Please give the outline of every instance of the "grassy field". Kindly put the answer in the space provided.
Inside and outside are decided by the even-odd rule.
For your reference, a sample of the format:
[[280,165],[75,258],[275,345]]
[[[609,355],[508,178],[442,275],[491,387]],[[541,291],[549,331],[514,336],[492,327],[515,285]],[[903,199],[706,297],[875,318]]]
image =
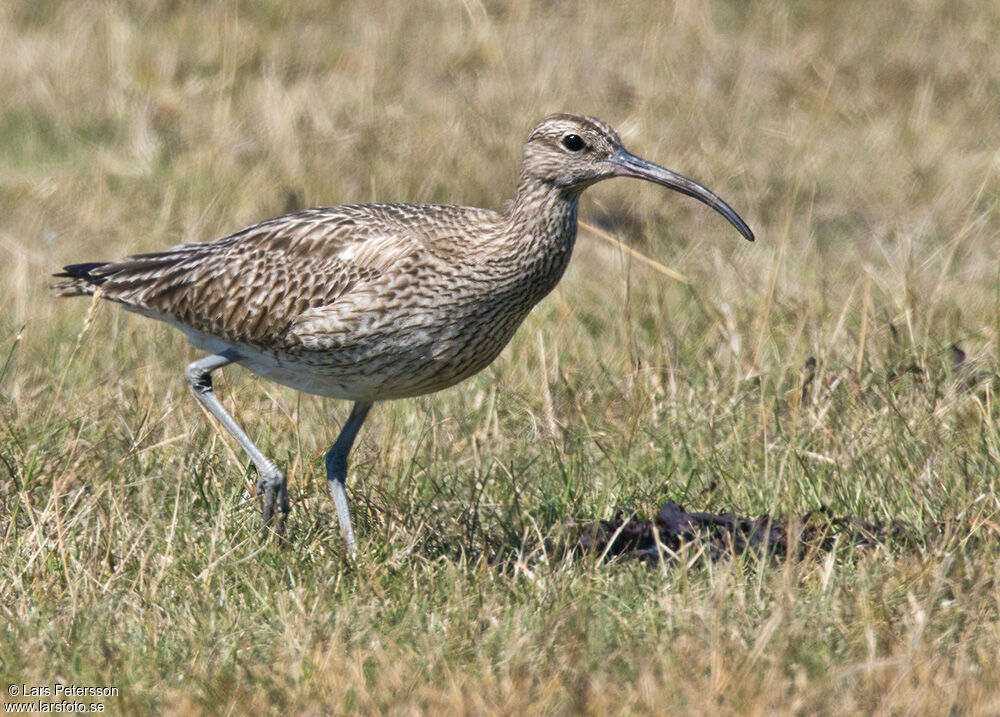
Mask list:
[[[136,2],[16,0],[0,4],[0,542],[0,670],[8,686],[116,686],[118,697],[84,698],[113,712],[566,714],[570,713],[1000,715],[1000,411],[995,377],[1000,346],[1000,157],[998,147],[1000,13],[976,2],[530,2]],[[355,450],[349,486],[361,545],[357,563],[346,561],[323,474],[323,457],[349,406],[295,393],[231,368],[215,380],[221,399],[289,474],[294,505],[287,542],[261,538],[252,466],[191,397],[181,369],[196,356],[179,332],[108,306],[48,297],[49,275],[63,265],[217,237],[295,207],[370,201],[437,201],[499,208],[512,195],[522,144],[535,121],[553,110],[594,114],[617,126],[631,151],[699,180],[728,200],[758,233],[752,246],[707,207],[658,187],[618,179],[587,191],[581,218],[687,278],[678,282],[583,229],[568,273],[490,369],[445,393],[376,406]],[[786,561],[747,554],[713,562],[696,544],[664,564],[608,563],[569,551],[578,527],[622,511],[648,516],[669,499],[696,510],[797,515],[819,508],[876,521],[903,520],[934,537],[862,550],[845,542]]]

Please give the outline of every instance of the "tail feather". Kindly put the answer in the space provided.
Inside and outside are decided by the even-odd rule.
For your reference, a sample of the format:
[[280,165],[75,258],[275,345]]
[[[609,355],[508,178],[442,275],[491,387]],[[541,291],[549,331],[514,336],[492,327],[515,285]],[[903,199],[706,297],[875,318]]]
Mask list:
[[64,266],[62,272],[52,275],[56,278],[64,278],[64,281],[60,281],[50,286],[57,296],[73,296],[93,294],[97,287],[106,281],[106,277],[93,273],[97,270],[108,265],[108,262],[93,262]]
[[57,296],[73,296],[94,294],[98,287],[103,287],[105,298],[126,303],[140,293],[144,292],[172,271],[183,270],[183,263],[206,247],[216,247],[219,243],[209,245],[183,244],[161,252],[127,256],[115,262],[91,262],[64,266],[63,271],[52,276],[63,280],[50,286]]

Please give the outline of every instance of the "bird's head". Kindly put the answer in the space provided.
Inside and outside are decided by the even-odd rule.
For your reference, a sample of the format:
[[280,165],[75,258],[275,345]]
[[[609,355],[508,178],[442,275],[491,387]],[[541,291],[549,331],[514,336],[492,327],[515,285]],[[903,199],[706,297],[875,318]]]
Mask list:
[[554,114],[545,118],[533,129],[524,149],[522,178],[552,186],[570,195],[577,195],[593,183],[614,177],[630,177],[651,181],[695,198],[721,213],[747,240],[754,241],[754,235],[748,226],[731,207],[709,190],[690,179],[633,155],[625,149],[617,132],[611,126],[596,118],[564,114]]

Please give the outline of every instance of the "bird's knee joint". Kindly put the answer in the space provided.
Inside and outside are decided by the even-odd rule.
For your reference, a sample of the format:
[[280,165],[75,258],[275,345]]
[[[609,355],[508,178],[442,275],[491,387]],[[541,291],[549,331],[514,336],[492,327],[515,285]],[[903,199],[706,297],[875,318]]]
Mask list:
[[185,374],[195,394],[202,394],[211,393],[213,389],[211,377],[210,373],[195,364],[191,364],[185,370]]
[[338,455],[332,453],[327,455],[326,461],[327,477],[328,481],[335,481],[344,482],[347,472],[347,463],[346,456]]

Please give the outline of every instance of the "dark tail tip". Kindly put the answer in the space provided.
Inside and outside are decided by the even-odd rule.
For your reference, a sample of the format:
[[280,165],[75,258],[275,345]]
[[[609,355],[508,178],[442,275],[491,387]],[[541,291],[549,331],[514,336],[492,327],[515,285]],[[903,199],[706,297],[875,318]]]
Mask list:
[[91,273],[96,269],[107,265],[107,262],[92,262],[63,266],[63,272],[53,274],[54,277],[61,278],[75,278],[84,280],[95,285],[99,285],[105,282],[107,277],[99,276],[95,276]]

